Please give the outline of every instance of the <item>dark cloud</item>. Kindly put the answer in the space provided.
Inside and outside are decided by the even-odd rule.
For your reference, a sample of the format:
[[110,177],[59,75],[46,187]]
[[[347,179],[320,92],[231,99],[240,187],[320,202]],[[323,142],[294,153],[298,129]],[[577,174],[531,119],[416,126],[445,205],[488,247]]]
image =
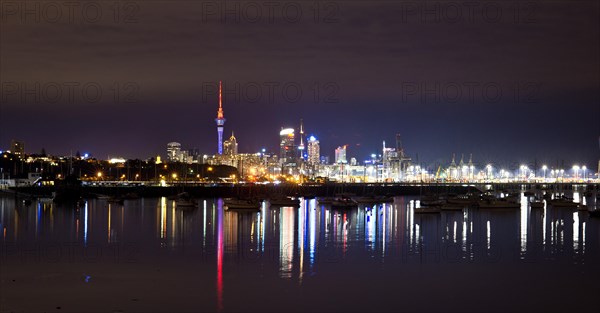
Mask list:
[[[119,155],[138,158],[163,153],[167,142],[175,140],[214,154],[216,101],[214,94],[207,95],[207,85],[223,79],[232,93],[225,96],[226,134],[234,129],[242,152],[276,147],[278,130],[283,126],[296,126],[303,117],[307,130],[321,138],[322,152],[331,154],[336,145],[351,144],[350,154],[361,158],[380,148],[383,140],[393,142],[395,132],[401,132],[406,150],[427,163],[449,158],[452,153],[471,153],[482,162],[508,162],[516,159],[581,160],[592,162],[598,158],[597,137],[600,133],[599,76],[599,5],[594,1],[536,1],[533,8],[521,7],[518,19],[508,2],[476,2],[480,5],[492,3],[502,8],[501,20],[493,24],[476,14],[474,21],[450,22],[443,11],[439,22],[415,13],[403,18],[404,10],[421,2],[385,1],[338,1],[334,23],[325,23],[321,14],[316,24],[310,2],[297,2],[304,10],[300,22],[288,22],[278,13],[273,20],[222,22],[213,15],[205,17],[207,2],[179,1],[138,1],[133,20],[115,22],[106,2],[100,2],[105,14],[98,23],[75,22],[39,23],[2,15],[0,46],[0,78],[4,85],[3,91],[0,142],[5,147],[12,138],[24,139],[30,152],[46,147],[49,152],[66,153],[72,150],[87,150],[100,156]],[[81,99],[52,103],[6,95],[6,82],[33,84],[76,82],[82,85],[92,82],[102,87],[103,95],[97,103]],[[439,84],[437,102],[426,96],[422,102],[420,91],[404,100],[407,83],[430,88]],[[281,88],[288,82],[302,87],[302,97],[293,102],[283,96]],[[481,86],[491,83],[502,91],[502,98],[490,102],[482,97]],[[439,95],[459,84],[463,96],[453,102]],[[131,90],[123,87],[131,81],[139,88],[133,103],[122,100]],[[472,99],[466,96],[469,82],[480,86]],[[260,86],[262,94],[255,102],[251,100],[254,85]],[[267,98],[269,83],[277,83],[273,100]],[[526,86],[529,82],[538,89],[534,96]],[[320,14],[333,11],[325,9],[323,1]],[[115,82],[120,96],[115,102]],[[520,95],[515,97],[515,85],[520,87]],[[448,0],[429,4],[448,5]]]

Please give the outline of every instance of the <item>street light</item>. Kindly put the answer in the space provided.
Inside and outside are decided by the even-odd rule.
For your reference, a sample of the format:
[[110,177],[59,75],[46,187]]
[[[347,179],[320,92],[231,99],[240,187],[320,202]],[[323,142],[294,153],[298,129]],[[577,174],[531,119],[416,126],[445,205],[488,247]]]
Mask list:
[[578,178],[578,172],[580,168],[578,165],[574,165],[572,169],[573,169],[575,176],[576,181]]
[[547,167],[548,166],[544,165],[542,167],[543,173],[543,177],[545,182],[546,177],[546,173]]
[[582,166],[583,175],[583,179],[585,180],[587,179],[586,172],[587,168],[584,164],[584,166]]

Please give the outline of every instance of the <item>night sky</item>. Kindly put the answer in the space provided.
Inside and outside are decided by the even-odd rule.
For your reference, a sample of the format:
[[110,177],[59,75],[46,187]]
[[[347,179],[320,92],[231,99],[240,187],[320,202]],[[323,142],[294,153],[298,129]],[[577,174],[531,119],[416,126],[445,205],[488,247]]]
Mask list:
[[[12,138],[25,141],[27,153],[39,152],[44,147],[50,154],[67,154],[71,151],[88,152],[99,158],[113,157],[142,158],[165,154],[167,142],[176,141],[207,154],[216,153],[216,84],[222,79],[226,89],[224,100],[226,138],[234,130],[241,152],[276,151],[280,127],[298,127],[302,117],[307,134],[313,134],[320,140],[322,154],[332,156],[336,146],[348,144],[348,155],[361,160],[381,149],[383,139],[391,147],[396,133],[400,133],[406,153],[426,165],[450,161],[451,153],[472,155],[477,163],[511,164],[545,162],[549,164],[581,162],[594,169],[600,157],[600,6],[597,1],[550,1],[528,2],[476,1],[474,7],[466,7],[461,2],[431,1],[426,9],[417,1],[340,1],[318,2],[318,11],[313,1],[286,1],[273,8],[272,16],[265,2],[228,2],[230,13],[225,20],[212,13],[224,4],[214,1],[135,1],[120,3],[118,17],[111,1],[93,1],[103,12],[96,22],[78,6],[69,20],[67,7],[59,6],[63,18],[53,24],[56,8],[40,7],[37,16],[22,16],[14,5],[21,2],[1,0],[0,79],[2,83],[0,149],[7,149]],[[82,86],[88,85],[88,100],[82,96]],[[98,85],[103,94],[93,101]],[[26,1],[32,6],[49,1]],[[70,88],[74,91],[73,99],[67,99]],[[299,8],[303,14],[298,18],[294,11]]]

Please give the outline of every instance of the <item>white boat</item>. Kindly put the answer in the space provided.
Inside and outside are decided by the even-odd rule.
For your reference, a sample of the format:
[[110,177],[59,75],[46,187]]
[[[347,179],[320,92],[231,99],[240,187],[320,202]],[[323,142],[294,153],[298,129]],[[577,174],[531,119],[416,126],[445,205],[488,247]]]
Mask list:
[[356,208],[359,204],[357,202],[351,199],[347,198],[339,198],[341,199],[336,199],[331,203],[331,207],[333,208],[342,209]]
[[319,198],[318,201],[319,204],[332,204],[335,199],[336,198],[329,197],[325,197],[323,198]]
[[574,202],[571,200],[559,198],[559,199],[550,200],[548,201],[549,205],[553,206],[554,207],[576,208],[579,204]]
[[417,214],[431,214],[440,213],[441,211],[440,207],[421,207],[417,208],[414,208],[414,213]]
[[516,202],[506,200],[502,199],[486,199],[478,202],[478,205],[480,209],[516,209],[520,208],[520,204]]
[[364,196],[362,197],[358,197],[354,199],[357,203],[365,204],[386,203],[394,202],[393,197],[381,196]]
[[226,208],[227,209],[232,210],[230,209],[249,210],[257,210],[260,208],[261,204],[259,201],[251,199],[225,199],[224,204]]
[[187,208],[196,207],[197,203],[195,200],[191,199],[177,199],[175,203],[177,208]]
[[578,211],[589,211],[588,206],[586,205],[581,204],[579,205],[578,206]]
[[197,206],[197,202],[188,193],[184,192],[179,194],[178,194],[176,199],[175,202],[177,208],[192,208]]
[[544,202],[539,200],[532,200],[534,201],[530,201],[530,205],[532,209],[539,209],[544,208]]
[[299,207],[300,205],[300,200],[298,199],[293,199],[289,197],[276,197],[271,199],[270,198],[269,202],[271,206],[292,207]]
[[440,208],[443,211],[462,211],[465,206],[466,205],[456,204],[447,203],[441,205]]

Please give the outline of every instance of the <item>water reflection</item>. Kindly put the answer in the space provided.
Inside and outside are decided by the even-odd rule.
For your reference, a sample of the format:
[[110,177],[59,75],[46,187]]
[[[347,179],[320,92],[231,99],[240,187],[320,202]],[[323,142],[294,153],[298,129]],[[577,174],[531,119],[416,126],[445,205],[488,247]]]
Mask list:
[[598,244],[599,234],[598,219],[590,219],[587,212],[549,206],[532,210],[522,195],[522,207],[516,210],[483,210],[465,207],[462,211],[443,211],[437,214],[415,214],[415,200],[408,197],[397,197],[393,203],[363,206],[347,210],[334,210],[313,200],[302,200],[300,207],[269,208],[265,203],[258,211],[244,212],[224,210],[222,199],[204,199],[199,201],[196,209],[178,209],[175,202],[164,198],[127,201],[123,204],[108,203],[103,200],[89,200],[79,207],[42,202],[26,206],[11,198],[0,198],[0,226],[2,243],[32,244],[59,242],[69,243],[76,242],[85,248],[94,245],[108,246],[136,242],[143,256],[165,255],[170,258],[188,257],[194,260],[198,257],[216,267],[216,279],[217,308],[223,309],[224,303],[227,264],[259,264],[263,270],[275,272],[281,280],[296,280],[300,285],[308,278],[318,274],[319,267],[325,264],[356,261],[357,267],[387,263],[479,262],[562,261],[574,264],[592,263],[599,261]]

